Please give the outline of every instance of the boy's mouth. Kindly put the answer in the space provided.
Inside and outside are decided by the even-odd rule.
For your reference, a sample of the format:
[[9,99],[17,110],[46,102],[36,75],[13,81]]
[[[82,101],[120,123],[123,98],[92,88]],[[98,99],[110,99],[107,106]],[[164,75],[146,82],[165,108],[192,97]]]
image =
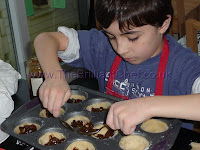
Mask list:
[[123,58],[125,61],[130,62],[134,59],[131,58]]
[[137,58],[135,57],[133,58],[123,58],[125,61],[131,64],[138,64],[139,63]]

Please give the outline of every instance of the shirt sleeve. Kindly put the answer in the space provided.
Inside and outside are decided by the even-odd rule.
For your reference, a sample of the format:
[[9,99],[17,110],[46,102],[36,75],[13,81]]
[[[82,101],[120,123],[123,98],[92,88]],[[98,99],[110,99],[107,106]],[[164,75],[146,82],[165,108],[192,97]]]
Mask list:
[[63,26],[62,27],[58,27],[58,32],[62,32],[63,34],[69,38],[69,43],[67,49],[64,51],[58,51],[58,57],[59,57],[66,63],[70,63],[78,59],[79,57],[79,52],[80,46],[79,42],[78,35],[77,31],[72,28],[68,28]]
[[21,77],[21,76],[10,64],[6,63],[1,60],[0,61],[0,118],[5,118],[9,117],[14,108],[14,103],[11,96],[12,95],[16,93],[18,88],[18,79],[22,78]]
[[192,92],[190,93],[195,94],[200,93],[200,77],[198,77],[195,81],[192,87]]

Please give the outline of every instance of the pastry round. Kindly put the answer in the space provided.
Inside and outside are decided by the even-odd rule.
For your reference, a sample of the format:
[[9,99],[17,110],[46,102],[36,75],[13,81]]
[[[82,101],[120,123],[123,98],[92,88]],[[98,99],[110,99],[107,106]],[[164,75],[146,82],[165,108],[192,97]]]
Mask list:
[[152,133],[160,133],[165,131],[168,130],[168,126],[165,122],[155,119],[151,119],[146,121],[141,125],[141,129],[147,132]]
[[81,115],[79,115],[74,117],[69,118],[66,122],[70,125],[72,124],[73,120],[78,121],[82,121],[83,122],[83,126],[84,125],[89,122],[91,121],[86,117]]
[[[39,115],[42,117],[47,118],[52,117],[48,115],[50,112],[49,113],[47,109],[42,109],[42,111],[40,111]],[[65,112],[63,108],[60,108],[60,115],[64,114],[64,112]],[[50,114],[50,115],[54,116],[51,114]]]
[[73,143],[68,146],[66,150],[76,150],[74,149],[83,150],[95,150],[95,148],[92,143],[91,143],[87,141],[80,140],[80,141],[73,142]]
[[100,102],[102,103],[97,103],[90,105],[85,108],[87,109],[85,110],[92,111],[92,107],[93,108],[97,109],[102,107],[105,111],[106,110],[110,108],[111,104],[112,103],[106,102]]
[[[26,123],[19,125],[15,127],[14,132],[17,134],[29,134],[36,131],[40,129],[40,125],[35,123]],[[20,129],[21,127],[21,131]]]
[[[91,136],[98,139],[105,139],[116,136],[118,134],[118,130],[112,130],[111,128],[105,127],[103,128],[97,133]],[[99,129],[104,126],[102,125],[104,124],[100,124],[95,126],[94,125],[94,129]],[[109,134],[108,132],[107,134],[108,130],[110,130]]]
[[82,95],[74,94],[75,95],[71,95],[71,96],[67,102],[68,103],[78,103],[83,101],[87,98],[86,97]]
[[44,145],[49,145],[47,144],[51,141],[51,138],[57,138],[59,140],[61,141],[53,142],[55,144],[48,144],[50,145],[55,145],[60,143],[64,141],[66,138],[62,133],[56,132],[48,132],[46,133],[39,138],[38,140],[39,144]]
[[200,150],[200,143],[192,142],[190,144],[192,148],[191,150]]
[[85,100],[86,99],[85,96],[76,94],[72,95],[71,95],[70,99],[76,99]]
[[122,148],[124,150],[144,150],[149,147],[149,142],[145,137],[137,135],[129,135],[127,136],[126,136],[122,138],[121,139],[119,143],[120,148]]

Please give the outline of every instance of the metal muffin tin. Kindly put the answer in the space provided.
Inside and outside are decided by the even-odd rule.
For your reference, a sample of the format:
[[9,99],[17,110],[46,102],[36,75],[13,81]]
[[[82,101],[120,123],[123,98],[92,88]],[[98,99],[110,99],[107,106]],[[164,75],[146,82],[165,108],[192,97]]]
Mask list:
[[[58,119],[54,118],[44,118],[39,116],[40,111],[43,109],[42,105],[39,99],[35,98],[34,100],[23,105],[1,124],[1,130],[22,141],[39,149],[44,150],[65,150],[72,143],[78,140],[85,140],[93,144],[96,150],[103,150],[107,149],[112,150],[122,150],[119,146],[119,142],[122,137],[125,136],[120,130],[117,135],[108,139],[97,139],[93,137],[85,135],[81,135],[77,133],[67,129],[60,123]],[[96,103],[108,101],[112,104],[118,101],[122,101],[123,100],[112,96],[76,85],[71,85],[72,94],[77,94],[84,95],[87,99],[79,103],[67,103],[62,107],[65,111],[65,113],[59,117],[66,120],[75,115],[83,115],[89,118],[94,125],[100,122],[105,122],[108,111],[98,112],[91,112],[86,110],[86,106]],[[167,131],[160,133],[149,133],[142,130],[139,124],[133,134],[144,136],[150,142],[150,146],[147,150],[168,150],[172,147],[179,132],[181,125],[181,120],[173,119],[157,118],[167,123],[169,127]],[[43,146],[38,143],[38,139],[47,132],[54,132],[54,131],[62,133],[66,137],[65,141],[61,143],[54,146]],[[30,134],[25,135],[19,134],[14,133],[14,128],[18,125],[22,124],[28,122],[36,123],[40,125],[40,129],[37,131]]]

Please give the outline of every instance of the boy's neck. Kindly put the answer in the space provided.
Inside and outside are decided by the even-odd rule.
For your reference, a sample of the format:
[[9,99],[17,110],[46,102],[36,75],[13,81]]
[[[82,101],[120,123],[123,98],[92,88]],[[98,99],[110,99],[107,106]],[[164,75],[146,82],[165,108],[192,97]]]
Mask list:
[[158,49],[154,54],[152,57],[154,57],[158,55],[162,52],[164,43],[164,38],[163,36],[160,46],[159,45]]

